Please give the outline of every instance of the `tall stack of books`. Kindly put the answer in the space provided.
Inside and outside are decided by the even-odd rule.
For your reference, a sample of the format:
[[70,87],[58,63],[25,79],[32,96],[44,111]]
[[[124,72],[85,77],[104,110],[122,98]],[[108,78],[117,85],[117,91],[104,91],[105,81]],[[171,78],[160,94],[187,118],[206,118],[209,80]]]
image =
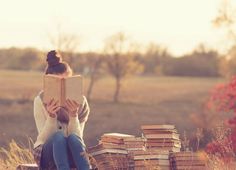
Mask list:
[[138,151],[133,151],[134,169],[135,170],[150,170],[155,169],[166,170],[170,170],[169,154],[170,153],[166,151],[162,151],[161,153],[158,151],[150,150],[146,150],[142,151],[140,150],[136,150]]
[[141,128],[144,135],[147,140],[146,144],[146,148],[152,150],[166,151],[173,152],[180,152],[181,144],[179,136],[180,136],[177,131],[174,125],[142,125]]
[[198,170],[203,170],[207,169],[206,166],[206,162],[204,156],[199,153],[187,151],[186,152],[182,152],[174,153],[170,154],[170,162],[172,169],[173,170],[191,169]]
[[107,133],[102,135],[98,145],[91,147],[88,148],[88,153],[91,154],[96,161],[96,167],[100,170],[101,170],[124,169],[122,170],[128,169],[129,164],[128,159],[128,152],[124,143],[124,139],[131,138],[135,138],[133,137],[135,136],[131,135],[116,133]]

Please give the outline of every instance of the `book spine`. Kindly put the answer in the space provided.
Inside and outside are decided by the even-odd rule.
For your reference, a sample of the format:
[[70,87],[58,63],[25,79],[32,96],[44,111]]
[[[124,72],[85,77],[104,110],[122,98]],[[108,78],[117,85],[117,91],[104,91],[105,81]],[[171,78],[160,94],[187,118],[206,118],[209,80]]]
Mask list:
[[[83,77],[81,77],[81,94],[83,95],[84,94],[83,90],[84,84],[83,85],[84,80],[83,82]],[[83,104],[83,96],[81,96],[81,98],[79,102],[81,104]]]
[[60,105],[64,107],[65,107],[65,99],[66,101],[65,96],[66,96],[65,91],[65,80],[63,77],[61,80],[61,95],[60,99],[61,97]]

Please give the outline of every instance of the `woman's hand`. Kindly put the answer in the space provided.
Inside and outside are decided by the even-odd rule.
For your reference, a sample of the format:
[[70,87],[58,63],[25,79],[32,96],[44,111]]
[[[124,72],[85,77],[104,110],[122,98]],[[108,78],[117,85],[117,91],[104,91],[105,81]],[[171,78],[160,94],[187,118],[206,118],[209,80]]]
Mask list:
[[82,105],[73,100],[67,99],[65,104],[69,114],[69,116],[75,117],[78,116],[77,112],[80,108],[81,106]]
[[50,117],[55,118],[58,110],[60,109],[59,104],[58,106],[59,101],[58,100],[56,101],[55,99],[51,99],[47,104],[46,102],[46,109]]

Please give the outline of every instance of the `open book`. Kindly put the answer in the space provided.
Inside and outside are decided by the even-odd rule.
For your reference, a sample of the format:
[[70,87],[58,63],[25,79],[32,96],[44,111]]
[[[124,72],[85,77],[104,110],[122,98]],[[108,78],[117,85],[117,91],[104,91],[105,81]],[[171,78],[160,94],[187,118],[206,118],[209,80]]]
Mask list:
[[83,102],[83,83],[82,76],[78,75],[73,76],[64,78],[57,76],[58,75],[46,74],[48,75],[44,75],[44,80],[43,87],[44,91],[43,100],[44,103],[48,103],[52,98],[59,101],[59,106],[65,106],[65,102],[67,98],[68,99],[74,100],[79,103],[82,104]]

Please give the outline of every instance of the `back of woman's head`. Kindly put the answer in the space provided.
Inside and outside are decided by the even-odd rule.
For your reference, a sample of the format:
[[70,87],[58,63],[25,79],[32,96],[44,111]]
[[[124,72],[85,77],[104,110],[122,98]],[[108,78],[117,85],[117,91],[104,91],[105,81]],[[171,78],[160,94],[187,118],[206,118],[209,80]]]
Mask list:
[[62,62],[62,58],[61,56],[57,51],[53,50],[49,52],[48,51],[46,62],[47,60],[47,68],[46,66],[45,74],[61,74],[72,75],[72,73],[73,73],[71,68],[70,68],[69,64],[63,61]]

